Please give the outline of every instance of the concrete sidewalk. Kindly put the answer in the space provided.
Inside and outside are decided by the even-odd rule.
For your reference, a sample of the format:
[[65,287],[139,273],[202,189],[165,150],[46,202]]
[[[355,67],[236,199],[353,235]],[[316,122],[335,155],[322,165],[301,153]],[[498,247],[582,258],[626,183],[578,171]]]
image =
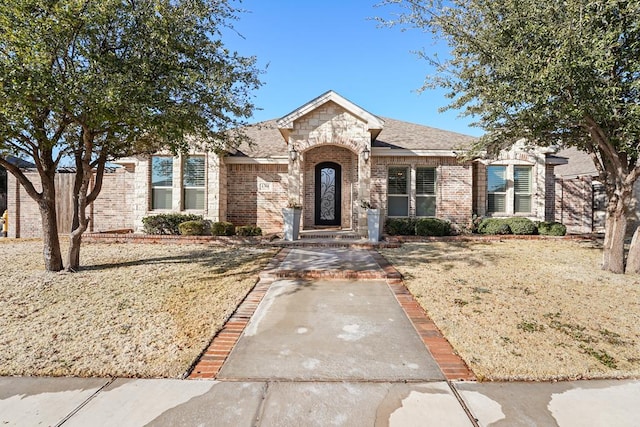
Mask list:
[[[213,426],[324,426],[331,425],[356,426],[474,426],[473,419],[477,419],[477,425],[589,427],[637,426],[640,418],[640,381],[627,380],[589,381],[550,383],[465,383],[440,381],[423,383],[385,382],[270,382],[200,381],[160,379],[103,379],[0,377],[0,425],[5,426]],[[471,418],[465,413],[464,406],[470,411]]]
[[[259,297],[249,298],[254,306],[248,315],[239,308],[240,316],[248,318],[238,332],[228,332],[239,336],[224,354],[222,367],[215,371],[216,380],[60,378],[0,377],[0,426],[141,426],[146,425],[169,426],[475,426],[640,426],[640,380],[563,382],[557,383],[478,383],[474,381],[446,381],[443,366],[449,359],[436,357],[425,347],[437,332],[421,323],[411,296],[403,294],[391,277],[390,270],[375,253],[364,250],[302,248],[283,251],[269,269],[270,278],[260,288]],[[354,273],[369,273],[375,280],[343,280]],[[325,280],[334,271],[342,280]],[[308,279],[319,273],[323,271],[322,280]]]

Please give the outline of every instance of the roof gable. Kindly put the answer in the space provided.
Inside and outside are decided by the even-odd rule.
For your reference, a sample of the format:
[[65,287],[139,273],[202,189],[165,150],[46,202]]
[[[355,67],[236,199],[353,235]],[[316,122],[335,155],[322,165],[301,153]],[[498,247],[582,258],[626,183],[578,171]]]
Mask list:
[[308,114],[327,103],[332,102],[340,106],[346,111],[366,123],[367,129],[372,134],[372,140],[376,138],[384,126],[384,121],[343,97],[332,90],[330,90],[305,104],[283,117],[276,122],[278,128],[286,141],[289,131],[294,128],[294,121]]

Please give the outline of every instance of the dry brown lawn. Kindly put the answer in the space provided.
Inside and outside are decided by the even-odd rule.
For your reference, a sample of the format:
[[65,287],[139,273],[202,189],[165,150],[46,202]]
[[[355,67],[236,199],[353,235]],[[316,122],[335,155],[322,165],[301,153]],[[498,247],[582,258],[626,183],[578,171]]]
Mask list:
[[451,343],[480,379],[495,380],[549,380],[560,379],[640,377],[640,275],[613,275],[599,269],[601,251],[594,242],[509,240],[500,242],[448,242],[404,244],[400,249],[380,251],[404,275],[406,285]]
[[81,253],[83,269],[76,273],[50,273],[43,271],[41,240],[17,241],[4,239],[0,245],[0,291],[0,375],[179,377],[183,375],[255,283],[259,272],[273,255],[275,251],[248,247],[225,247],[202,245],[104,244],[84,244]]

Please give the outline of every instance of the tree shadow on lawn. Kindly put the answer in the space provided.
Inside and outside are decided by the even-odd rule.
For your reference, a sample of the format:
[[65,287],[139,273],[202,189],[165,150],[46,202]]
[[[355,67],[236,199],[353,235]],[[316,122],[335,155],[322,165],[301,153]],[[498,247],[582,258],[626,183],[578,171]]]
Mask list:
[[[255,266],[249,270],[243,271],[243,274],[252,274],[260,271],[264,268],[259,261],[265,260],[265,262],[273,256],[273,252],[269,251],[259,252],[247,251],[235,247],[219,251],[196,250],[158,257],[143,258],[119,262],[99,263],[92,265],[82,265],[79,271],[100,271],[118,268],[122,268],[138,266],[168,264],[166,265],[179,264],[188,264],[197,263],[203,266],[211,269],[213,274],[217,275],[221,275],[240,268],[244,265],[250,262],[256,262]],[[167,252],[170,252],[171,246],[167,246]]]
[[495,263],[500,257],[498,254],[474,251],[474,247],[490,245],[493,245],[499,242],[449,242],[445,243],[420,243],[406,244],[398,251],[391,249],[393,252],[394,265],[408,267],[423,267],[427,264],[439,265],[446,270],[451,270],[456,268],[456,264],[461,263],[469,267],[484,267],[488,264]]

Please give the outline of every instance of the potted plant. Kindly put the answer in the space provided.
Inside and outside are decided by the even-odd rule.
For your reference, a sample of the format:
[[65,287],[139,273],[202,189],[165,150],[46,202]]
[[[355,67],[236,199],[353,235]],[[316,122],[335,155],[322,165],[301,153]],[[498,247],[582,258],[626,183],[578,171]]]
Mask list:
[[302,209],[302,205],[294,199],[290,199],[288,203],[287,207],[282,209],[284,224],[284,239],[288,241],[293,241],[298,239],[299,233]]
[[382,234],[382,229],[381,220],[382,222],[381,210],[373,207],[370,202],[366,200],[361,200],[361,207],[367,210],[367,214],[368,236],[370,242],[379,242]]

